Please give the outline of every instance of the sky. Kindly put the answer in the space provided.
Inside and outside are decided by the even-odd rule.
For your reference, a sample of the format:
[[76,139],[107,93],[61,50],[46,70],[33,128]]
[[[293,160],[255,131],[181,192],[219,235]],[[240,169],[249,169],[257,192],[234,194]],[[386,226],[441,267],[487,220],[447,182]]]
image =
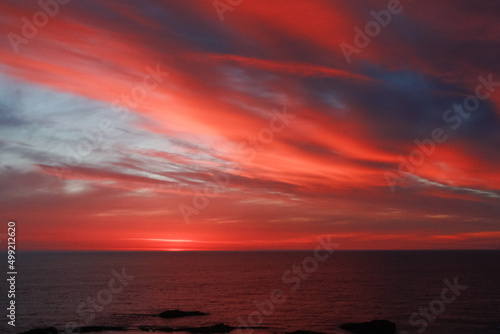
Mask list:
[[224,250],[315,249],[319,238],[339,244],[339,249],[500,249],[500,33],[498,1],[448,0],[363,1],[291,0],[140,1],[68,0],[19,1],[5,0],[0,3],[0,197],[1,241],[6,242],[7,222],[16,221],[16,244],[19,250]]

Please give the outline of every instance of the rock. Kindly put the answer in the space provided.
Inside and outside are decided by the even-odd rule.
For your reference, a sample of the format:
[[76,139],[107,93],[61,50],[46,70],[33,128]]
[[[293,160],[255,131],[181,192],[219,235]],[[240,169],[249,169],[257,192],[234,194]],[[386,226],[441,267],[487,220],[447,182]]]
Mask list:
[[396,334],[396,324],[387,320],[373,320],[369,322],[355,323],[347,323],[340,326],[341,329],[357,334]]
[[[148,326],[139,326],[138,329],[144,332],[165,332],[169,333],[174,332],[186,332],[195,334],[214,333],[218,334],[223,333],[228,333],[238,328],[243,329],[269,329],[269,327],[259,326],[232,327],[224,324],[217,324],[212,326],[196,327],[170,327]],[[312,332],[307,333],[315,333],[322,334],[324,333]]]
[[35,328],[22,333],[20,334],[58,334],[58,330],[56,328],[52,327],[47,327],[49,328]]
[[166,310],[158,315],[162,318],[169,319],[186,317],[191,316],[201,316],[208,315],[208,313],[204,313],[199,311],[191,311],[171,310]]
[[221,323],[214,325],[210,326],[194,327],[168,327],[146,326],[139,326],[139,330],[146,332],[155,332],[155,331],[171,333],[172,332],[186,332],[194,334],[217,334],[228,333],[237,328],[230,326]]
[[228,333],[235,329],[235,327],[234,327],[220,323],[211,326],[195,327],[184,327],[178,328],[175,330],[180,331],[184,331],[195,334],[201,333],[205,334],[218,333]]
[[125,331],[126,329],[125,327],[109,326],[82,326],[84,327],[79,327],[74,330],[74,332],[85,333],[93,332],[112,331]]

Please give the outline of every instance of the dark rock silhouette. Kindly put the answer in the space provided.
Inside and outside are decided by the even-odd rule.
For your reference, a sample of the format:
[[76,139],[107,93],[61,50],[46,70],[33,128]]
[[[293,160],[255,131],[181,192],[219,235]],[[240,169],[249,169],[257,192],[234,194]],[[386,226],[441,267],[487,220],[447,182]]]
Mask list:
[[112,331],[125,331],[126,329],[125,327],[109,326],[84,326],[82,327],[78,327],[75,331],[75,332],[86,333],[93,332]]
[[158,315],[162,318],[169,319],[186,317],[191,316],[201,316],[208,315],[208,313],[204,313],[199,311],[190,311],[172,310],[169,310],[162,312]]
[[163,327],[145,326],[141,326],[138,328],[142,331],[149,332],[154,332],[158,331],[163,332],[174,332],[178,331],[174,328],[170,327]]
[[167,327],[145,326],[140,326],[139,329],[146,332],[155,331],[168,332],[166,333],[177,332],[186,332],[194,334],[217,334],[228,333],[237,328],[220,323],[211,326],[193,327]]
[[177,328],[177,331],[184,331],[195,334],[201,333],[205,334],[216,333],[228,333],[235,329],[236,328],[225,324],[220,323],[211,326],[193,327],[183,327]]
[[347,323],[340,326],[341,329],[357,334],[396,334],[396,324],[387,320],[373,320],[369,322],[355,323]]
[[31,329],[25,332],[21,333],[22,334],[58,334],[58,330],[56,328],[52,327],[47,327],[49,328],[37,328]]
[[304,330],[295,330],[297,331],[290,332],[286,332],[286,334],[325,334],[321,332],[320,332]]

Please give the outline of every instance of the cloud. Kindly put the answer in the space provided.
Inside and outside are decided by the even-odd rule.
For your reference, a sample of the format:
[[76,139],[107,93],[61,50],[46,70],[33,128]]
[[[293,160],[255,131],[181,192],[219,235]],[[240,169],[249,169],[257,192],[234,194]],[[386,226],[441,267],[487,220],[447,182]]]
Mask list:
[[[497,65],[500,33],[495,22],[500,6],[491,2],[478,4],[471,0],[427,2],[425,6],[405,2],[403,11],[348,64],[339,46],[343,42],[352,43],[356,26],[363,27],[372,18],[370,11],[383,9],[377,1],[335,3],[319,0],[303,2],[275,1],[244,1],[221,22],[211,2],[109,2],[96,0],[70,3],[16,53],[6,38],[0,44],[0,145],[2,196],[10,208],[5,214],[27,220],[34,231],[27,239],[32,248],[46,248],[51,241],[44,237],[72,219],[70,226],[57,234],[56,247],[71,247],[72,232],[85,232],[80,248],[146,248],[153,239],[210,240],[216,248],[235,238],[234,248],[266,248],[307,248],[317,235],[334,235],[349,243],[349,248],[440,248],[467,247],[467,239],[432,238],[441,235],[492,232],[491,237],[474,239],[474,247],[490,247],[495,242],[500,182],[499,172],[500,87],[454,130],[442,115],[475,91],[478,76],[491,74],[495,81],[500,81],[500,72]],[[448,139],[437,146],[394,195],[388,187],[383,173],[397,172],[401,157],[408,157],[438,127],[445,129]],[[193,198],[214,182],[214,175],[230,180],[193,220],[200,229],[185,225],[177,206],[182,203],[192,204]],[[23,16],[30,17],[39,5],[7,1],[1,5],[4,31],[21,33]],[[110,225],[94,226],[99,232],[116,227],[120,241],[94,243],[86,225],[89,220]],[[268,134],[273,119],[286,110],[292,116],[282,129]],[[147,226],[136,247],[131,240],[142,212]],[[155,78],[156,87],[144,91],[144,85]],[[447,221],[451,216],[456,222],[453,231]],[[474,218],[479,225],[470,227]]]

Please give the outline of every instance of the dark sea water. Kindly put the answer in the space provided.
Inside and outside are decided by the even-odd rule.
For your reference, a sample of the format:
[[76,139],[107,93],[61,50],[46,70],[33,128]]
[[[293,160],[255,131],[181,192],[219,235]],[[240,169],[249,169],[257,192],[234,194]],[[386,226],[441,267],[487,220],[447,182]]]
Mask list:
[[[434,334],[459,333],[463,334],[500,333],[500,251],[336,251],[323,262],[312,261],[313,251],[277,252],[110,252],[20,253],[17,258],[18,274],[16,297],[16,327],[7,326],[6,310],[0,325],[0,333],[21,333],[32,328],[53,326],[61,330],[70,322],[83,326],[124,326],[132,333],[140,332],[138,326],[194,327],[224,323],[235,327],[241,325],[238,317],[250,325],[261,325],[266,329],[241,330],[241,334],[282,333],[297,330],[309,330],[330,333],[345,333],[337,327],[342,323],[386,319],[395,322],[399,330],[416,333],[426,321],[428,326],[422,333]],[[204,311],[211,315],[172,319],[163,319],[153,315],[166,310]],[[432,302],[437,314],[435,320],[427,320],[419,314],[412,320],[421,322],[415,325],[409,324],[409,316],[421,308],[428,308]],[[444,280],[454,281],[455,277],[462,286],[458,296],[449,291],[445,298],[456,300],[446,303],[441,301],[441,292],[446,287]],[[135,278],[126,281],[126,286],[116,280],[111,282],[115,293],[110,292],[109,283],[115,276],[112,271],[123,272]],[[305,264],[310,273],[293,274],[293,265],[300,268]],[[7,299],[6,285],[2,284],[2,309],[5,310]],[[270,302],[271,294],[277,289],[282,291],[281,299]],[[98,310],[90,311],[87,299],[96,301]],[[262,311],[255,305],[267,302],[267,308]]]

